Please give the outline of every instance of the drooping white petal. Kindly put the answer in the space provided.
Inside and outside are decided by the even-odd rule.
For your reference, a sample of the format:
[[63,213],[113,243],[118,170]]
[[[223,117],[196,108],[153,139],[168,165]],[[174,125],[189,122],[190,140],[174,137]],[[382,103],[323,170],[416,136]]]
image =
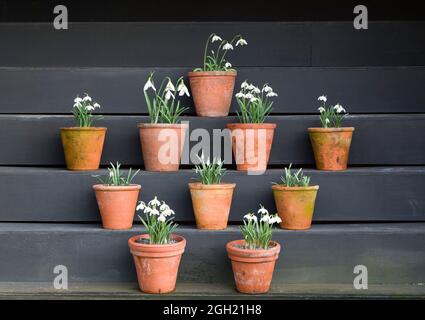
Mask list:
[[326,111],[324,107],[319,107],[318,110],[321,114],[322,113]]
[[169,80],[165,89],[165,90],[175,92],[176,90],[172,82]]
[[268,97],[274,97],[278,96],[278,94],[274,92],[270,92],[265,95]]
[[262,205],[258,211],[259,214],[263,214],[268,215],[269,213],[267,209],[265,209]]
[[227,43],[223,46],[223,50],[233,50],[233,46],[229,43]]
[[174,100],[175,97],[173,93],[171,91],[167,90],[165,96],[165,100],[167,100],[167,101],[171,99],[171,96]]
[[101,107],[100,104],[96,103],[94,103],[93,106],[95,108],[100,108]]
[[166,217],[164,215],[160,215],[157,220],[160,222],[165,222],[166,221]]
[[74,100],[74,104],[75,102],[77,104],[78,102],[78,104],[82,102],[83,101],[82,98],[81,98],[77,96]]
[[226,62],[225,65],[226,68],[231,68],[232,66],[233,65],[229,62]]
[[90,96],[86,95],[82,100],[82,101],[87,102],[91,102],[92,100]]
[[141,200],[136,208],[136,211],[143,210],[144,210],[146,206],[144,202],[142,201]]
[[244,89],[248,87],[249,86],[247,82],[248,81],[244,81],[241,85],[241,88]]
[[151,81],[151,77],[149,77],[147,82],[145,84],[143,90],[146,91],[150,88],[152,88],[155,92],[156,90],[156,89],[152,80]]
[[149,201],[148,205],[151,206],[160,206],[161,204],[161,203],[158,199],[156,195],[153,200]]
[[245,94],[242,92],[238,92],[235,96],[238,98],[245,98]]
[[247,41],[245,39],[241,38],[236,42],[236,46],[241,45],[241,46],[248,45]]
[[262,91],[268,93],[273,91],[273,89],[269,86],[266,84],[262,89]]
[[326,102],[327,101],[327,97],[324,95],[322,95],[318,97],[318,101],[321,101]]
[[222,41],[222,38],[220,36],[216,35],[214,35],[211,40],[212,44],[213,43],[217,41]]
[[87,105],[86,104],[85,109],[89,111],[93,111],[94,109],[95,108],[91,105]]

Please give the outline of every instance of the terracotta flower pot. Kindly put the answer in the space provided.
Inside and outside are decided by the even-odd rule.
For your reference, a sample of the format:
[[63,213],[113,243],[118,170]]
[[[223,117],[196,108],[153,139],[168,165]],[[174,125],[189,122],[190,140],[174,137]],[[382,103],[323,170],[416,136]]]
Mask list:
[[273,185],[272,189],[279,217],[280,217],[282,221],[279,227],[294,230],[302,230],[309,229],[311,226],[314,210],[316,197],[319,186],[295,187],[288,187],[281,185]]
[[227,128],[231,131],[232,139],[232,146],[237,168],[237,170],[244,171],[266,171],[273,140],[274,132],[277,124],[271,123],[252,124],[238,123],[232,123],[227,125]]
[[135,264],[139,286],[141,291],[154,294],[167,293],[171,292],[175,290],[176,282],[180,261],[186,245],[186,241],[183,237],[176,235],[171,235],[175,243],[162,245],[155,245],[137,242],[140,238],[145,239],[149,239],[149,235],[145,234],[132,237],[128,241],[130,251],[133,256]]
[[233,183],[226,183],[209,185],[205,185],[199,182],[195,183],[188,183],[191,195],[194,213],[198,230],[199,229],[218,230],[226,229],[234,190],[237,184]]
[[133,223],[135,211],[141,187],[140,185],[118,186],[109,186],[101,184],[97,184],[93,186],[102,220],[103,227],[106,229],[120,230],[125,229],[130,229]]
[[228,115],[231,104],[237,71],[209,71],[207,72],[189,72],[188,74],[192,95],[194,101],[196,112],[198,116],[213,117],[222,117]]
[[275,266],[275,263],[278,258],[280,250],[280,246],[276,241],[271,241],[269,250],[264,249],[252,250],[244,248],[245,242],[244,240],[236,240],[227,243],[226,247],[228,255],[231,261],[236,287],[239,292],[250,294],[266,293],[269,290]]
[[148,171],[178,171],[185,139],[186,132],[188,128],[188,124],[158,124],[142,123],[138,125],[139,129],[139,133],[145,169]]
[[313,149],[317,169],[322,170],[329,170],[334,171],[346,169],[349,156],[349,153],[354,127],[346,127],[344,128],[308,128],[310,139]]
[[66,163],[69,170],[97,170],[99,167],[101,157],[107,128],[103,127],[69,127],[69,128],[60,128],[61,139],[64,151]]

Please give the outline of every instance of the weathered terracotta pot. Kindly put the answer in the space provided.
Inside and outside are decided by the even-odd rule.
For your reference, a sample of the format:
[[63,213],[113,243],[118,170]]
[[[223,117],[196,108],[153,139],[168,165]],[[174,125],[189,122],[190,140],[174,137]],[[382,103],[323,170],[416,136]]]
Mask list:
[[236,162],[237,170],[244,171],[266,171],[273,140],[274,132],[277,124],[271,123],[254,124],[236,123],[232,123],[227,125],[227,127],[231,132],[232,145],[234,157]]
[[128,241],[130,251],[133,256],[135,264],[139,286],[141,291],[154,294],[168,293],[175,290],[176,282],[180,261],[186,245],[186,241],[183,237],[176,235],[172,235],[172,239],[176,241],[175,243],[162,245],[155,245],[136,242],[141,238],[149,240],[149,235],[145,234],[132,237]]
[[69,170],[97,170],[99,167],[101,157],[107,128],[103,127],[69,127],[69,128],[60,128],[61,139],[64,151],[66,163]]
[[179,167],[186,134],[188,128],[188,124],[158,124],[142,123],[138,125],[139,129],[139,133],[145,169],[148,171],[178,171]]
[[102,220],[103,227],[106,229],[120,230],[125,229],[130,229],[133,223],[135,211],[141,186],[140,185],[118,186],[109,186],[101,184],[97,184],[93,186]]
[[213,117],[222,117],[228,115],[231,104],[237,71],[209,71],[207,72],[189,72],[188,74],[192,95],[194,101],[196,112],[198,116]]
[[311,226],[314,210],[316,197],[319,186],[295,187],[288,187],[281,185],[273,185],[272,189],[279,217],[280,217],[282,221],[279,227],[294,230],[302,230],[309,229]]
[[317,169],[322,170],[332,170],[330,171],[345,170],[347,167],[349,153],[354,127],[347,127],[343,128],[308,128],[310,139],[313,149]]
[[198,229],[217,230],[226,229],[234,190],[237,184],[233,183],[226,183],[209,185],[205,185],[200,182],[188,184],[190,190],[195,218]]
[[264,249],[254,250],[244,249],[245,241],[243,240],[236,240],[227,243],[226,247],[228,255],[231,260],[232,267],[237,290],[242,293],[253,294],[264,293],[268,292],[272,279],[275,263],[278,258],[280,250],[280,245],[274,241],[270,241],[270,249]]

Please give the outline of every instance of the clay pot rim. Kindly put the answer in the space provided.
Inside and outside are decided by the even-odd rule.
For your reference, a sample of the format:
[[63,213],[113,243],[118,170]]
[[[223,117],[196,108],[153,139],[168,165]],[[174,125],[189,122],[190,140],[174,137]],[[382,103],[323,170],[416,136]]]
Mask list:
[[107,129],[107,127],[61,127],[60,130],[69,131],[106,131]]
[[319,190],[319,185],[306,186],[290,187],[285,186],[280,184],[275,184],[273,185],[272,186],[272,190],[289,191],[310,191]]
[[236,185],[236,183],[229,183],[225,182],[218,184],[211,184],[207,185],[202,183],[203,182],[189,182],[188,185],[190,189],[201,190],[212,190],[231,189],[235,189]]
[[226,124],[226,126],[230,130],[235,128],[250,129],[274,129],[278,126],[277,125],[276,123],[230,123]]
[[148,239],[150,235],[146,234],[139,234],[128,239],[128,244],[132,250],[152,252],[162,252],[177,251],[185,248],[186,244],[186,239],[182,236],[175,234],[171,234],[172,239],[177,241],[176,243],[166,244],[142,244],[135,241],[141,238]]
[[184,128],[188,128],[189,126],[188,124],[184,123],[185,124],[179,123],[172,124],[168,123],[139,123],[137,126],[142,129],[157,128],[164,128],[171,129],[175,128],[177,129]]
[[308,127],[308,132],[352,132],[356,129],[353,127],[349,127],[331,128],[314,127],[310,127],[309,129]]
[[245,249],[235,246],[237,245],[241,245],[245,244],[245,240],[241,239],[231,241],[226,244],[226,248],[229,254],[245,258],[251,257],[254,259],[259,258],[263,258],[275,256],[280,252],[281,247],[279,243],[275,241],[271,240],[269,244],[274,245],[269,249]]
[[235,70],[229,70],[227,71],[192,71],[188,72],[188,77],[209,77],[207,76],[214,77],[236,77],[237,75],[237,71]]
[[92,186],[94,191],[128,191],[139,190],[141,189],[141,185],[137,184],[132,184],[125,186],[113,186],[101,184],[96,184]]

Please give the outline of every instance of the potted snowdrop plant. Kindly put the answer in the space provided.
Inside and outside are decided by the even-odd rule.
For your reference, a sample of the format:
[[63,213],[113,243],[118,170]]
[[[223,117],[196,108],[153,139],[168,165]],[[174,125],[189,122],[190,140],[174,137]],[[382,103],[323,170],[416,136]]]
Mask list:
[[245,81],[241,85],[241,90],[235,95],[240,109],[237,113],[240,123],[233,123],[227,124],[227,128],[230,130],[232,139],[232,146],[237,168],[237,170],[248,171],[260,171],[264,172],[266,170],[272,145],[276,124],[264,122],[271,111],[273,103],[272,98],[278,96],[268,84],[264,84],[262,89]]
[[231,261],[236,287],[239,292],[250,294],[266,293],[269,290],[276,261],[278,258],[280,250],[280,245],[276,242],[272,240],[273,225],[282,221],[276,214],[272,215],[261,204],[257,214],[249,213],[244,216],[244,222],[240,229],[244,238],[243,240],[235,240],[227,243],[226,247],[228,255]]
[[61,138],[66,162],[68,170],[97,170],[99,167],[102,151],[107,128],[103,127],[92,127],[93,121],[100,119],[101,115],[93,115],[93,112],[101,106],[96,102],[87,94],[82,98],[78,96],[74,99],[74,103],[72,111],[75,121],[75,126],[71,127],[65,127],[60,129]]
[[318,185],[310,185],[310,177],[305,176],[301,168],[295,172],[291,172],[291,163],[288,168],[284,168],[284,174],[281,178],[281,182],[273,184],[272,189],[279,217],[283,221],[279,224],[282,228],[294,230],[302,230],[309,229],[311,226],[314,210],[316,198],[319,187]]
[[317,169],[322,170],[329,170],[334,171],[341,170],[345,170],[347,166],[354,127],[341,127],[342,122],[347,115],[346,111],[339,103],[333,106],[326,107],[327,97],[323,95],[317,98],[321,102],[321,106],[318,109],[320,113],[320,120],[322,127],[318,127],[308,128],[309,135],[313,150]]
[[199,160],[199,164],[195,166],[195,173],[199,176],[200,182],[192,182],[188,184],[190,190],[195,218],[198,229],[217,230],[226,229],[234,190],[237,184],[233,183],[222,183],[221,181],[225,171],[223,167],[223,162],[219,159],[214,159],[211,163],[209,159],[205,160],[203,153]]
[[188,124],[180,124],[180,117],[187,108],[182,107],[178,98],[185,95],[189,96],[188,90],[181,76],[174,84],[170,77],[165,77],[158,89],[155,86],[153,73],[151,73],[143,89],[149,115],[150,123],[141,123],[138,125],[142,151],[145,167],[147,171],[178,171],[183,147]]
[[175,213],[163,200],[162,202],[156,197],[147,203],[140,202],[136,209],[142,211],[146,218],[139,216],[148,233],[135,236],[128,240],[130,251],[133,256],[135,264],[139,286],[141,291],[154,294],[172,292],[175,288],[180,261],[186,245],[186,240],[181,236],[174,234],[177,225],[173,220]]
[[135,211],[141,186],[137,184],[132,184],[132,181],[140,170],[134,171],[130,168],[126,175],[120,170],[121,164],[117,162],[115,165],[111,163],[108,169],[108,173],[104,178],[98,175],[94,176],[102,183],[93,185],[93,187],[101,216],[102,220],[103,228],[108,229],[117,230],[130,229],[133,223]]
[[227,54],[237,48],[248,44],[246,40],[240,35],[236,35],[229,41],[221,38],[218,34],[213,33],[208,36],[204,50],[203,66],[188,73],[191,90],[193,96],[196,112],[198,116],[213,117],[220,117],[228,115],[232,99],[235,81],[237,74],[231,63],[227,60]]

